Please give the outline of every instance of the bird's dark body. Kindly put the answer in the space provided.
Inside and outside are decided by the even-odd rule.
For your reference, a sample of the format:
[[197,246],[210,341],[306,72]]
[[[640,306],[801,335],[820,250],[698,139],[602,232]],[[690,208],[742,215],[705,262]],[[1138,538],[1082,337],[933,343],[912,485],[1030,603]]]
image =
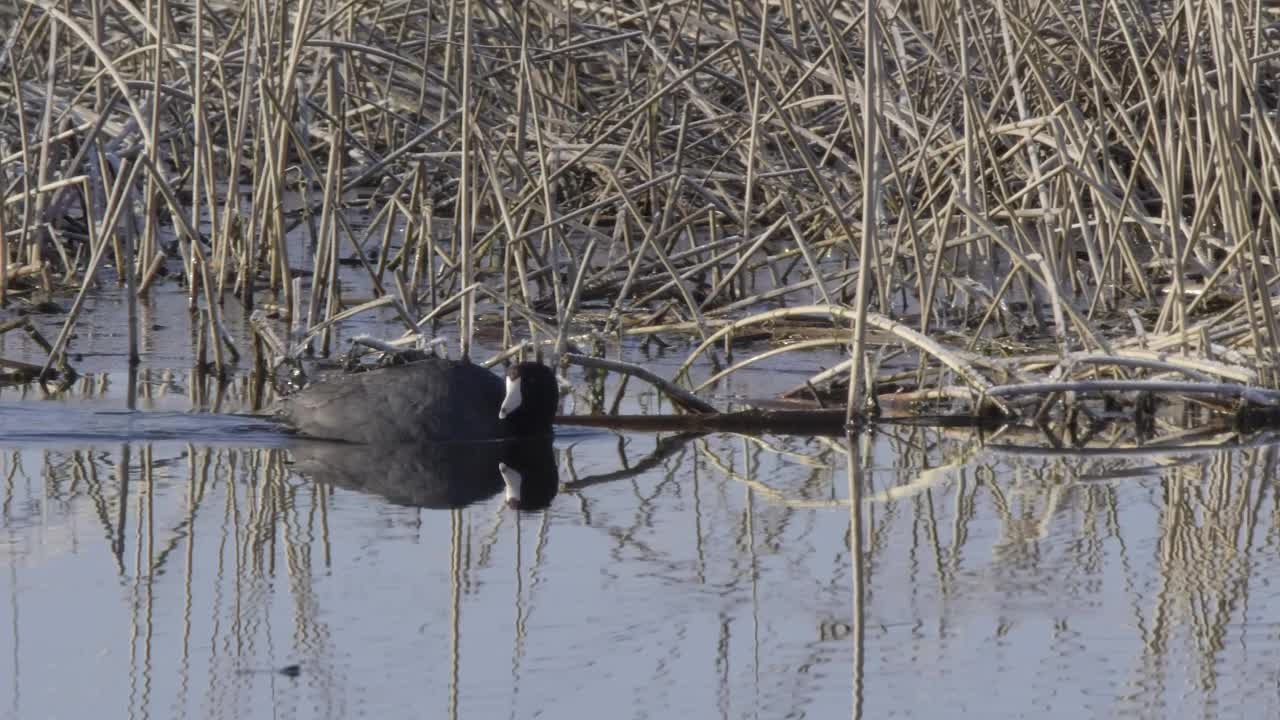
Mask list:
[[435,442],[465,442],[509,437],[512,433],[511,422],[497,418],[504,395],[504,381],[485,368],[466,362],[430,358],[418,362],[352,374],[340,373],[322,377],[283,402],[282,415],[300,433],[312,437],[380,445],[392,445],[429,440]]

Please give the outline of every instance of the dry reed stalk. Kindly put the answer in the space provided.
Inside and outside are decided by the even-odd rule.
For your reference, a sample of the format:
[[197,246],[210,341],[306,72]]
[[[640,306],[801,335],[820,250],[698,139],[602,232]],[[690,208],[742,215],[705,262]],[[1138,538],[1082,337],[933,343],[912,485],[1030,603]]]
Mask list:
[[[473,192],[474,180],[473,136],[477,133],[473,118],[472,95],[472,66],[474,53],[473,18],[472,0],[462,0],[462,67],[460,77],[461,115],[460,119],[461,155],[460,179],[456,201],[460,221],[454,243],[460,245],[460,282],[466,286],[473,282],[475,260],[473,256],[475,212],[477,205]],[[461,356],[465,359],[470,359],[474,328],[475,298],[473,293],[465,292],[461,299],[459,335]]]
[[880,201],[880,178],[878,169],[880,152],[878,117],[882,112],[879,89],[881,83],[880,72],[880,46],[881,42],[877,10],[875,4],[867,3],[863,14],[864,36],[864,66],[861,113],[863,119],[862,189],[862,230],[858,258],[859,265],[854,300],[855,316],[852,337],[847,401],[846,406],[847,418],[850,422],[862,406],[864,386],[864,367],[869,275],[871,271],[872,238],[878,227],[877,212]]
[[[8,213],[4,206],[0,204],[0,308],[6,307],[8,302],[10,263],[10,248],[7,227],[7,217]],[[0,189],[6,186],[6,175],[4,167],[0,164]]]

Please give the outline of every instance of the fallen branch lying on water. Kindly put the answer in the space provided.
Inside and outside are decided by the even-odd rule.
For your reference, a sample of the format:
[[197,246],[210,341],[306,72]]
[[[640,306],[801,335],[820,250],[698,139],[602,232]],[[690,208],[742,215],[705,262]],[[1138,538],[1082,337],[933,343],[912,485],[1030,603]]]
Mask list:
[[1094,380],[1070,382],[1050,382],[997,386],[986,389],[987,395],[1011,398],[1026,395],[1065,392],[1090,393],[1150,392],[1191,395],[1206,395],[1235,398],[1266,406],[1280,406],[1280,391],[1232,383],[1156,381],[1150,380]]
[[656,375],[640,366],[629,363],[574,354],[565,354],[562,359],[567,363],[589,368],[607,370],[637,377],[651,384],[666,394],[679,405],[695,413],[706,414],[718,414],[717,409],[689,392]]
[[[943,388],[881,394],[877,406],[894,408],[894,417],[855,413],[854,426],[870,422],[906,423],[923,425],[972,427],[998,425],[1016,421],[1020,414],[1012,410],[1000,411],[1005,405],[989,401],[996,398],[1011,399],[1047,394],[1051,400],[1064,392],[1099,395],[1115,400],[1128,393],[1158,393],[1170,396],[1204,396],[1242,401],[1235,414],[1238,425],[1250,418],[1252,425],[1274,423],[1276,411],[1280,411],[1280,391],[1232,382],[1123,379],[1037,382],[988,386],[976,398],[972,388]],[[577,355],[565,355],[565,363],[620,372],[643,379],[661,390],[683,407],[694,409],[693,414],[669,415],[579,415],[558,417],[558,424],[603,427],[620,430],[660,432],[759,432],[817,434],[842,434],[849,427],[846,407],[787,410],[758,409],[721,413],[691,393],[641,367],[627,363]],[[949,398],[972,402],[973,412],[937,415],[899,414],[919,403],[929,403]],[[1127,416],[1133,426],[1150,424],[1152,407],[1138,403],[1132,415],[1096,417],[1084,410],[1092,423],[1083,437],[1091,437],[1102,424]],[[1178,371],[1200,379],[1206,375],[1151,358],[1121,358],[1116,364]],[[1073,410],[1067,414],[1067,428],[1074,439],[1079,437],[1076,428],[1077,413]],[[1072,357],[1073,361],[1091,364],[1105,363],[1108,358],[1100,356]],[[1044,412],[1033,413],[1043,433],[1051,429],[1042,423]]]
[[[844,435],[848,429],[846,409],[838,408],[805,410],[750,410],[720,413],[701,413],[677,415],[581,415],[557,416],[555,424],[607,428],[618,430],[652,432],[730,432],[817,435]],[[904,424],[941,427],[977,427],[998,425],[1008,420],[998,416],[955,415],[951,416],[917,416],[893,418],[884,421],[893,424]]]

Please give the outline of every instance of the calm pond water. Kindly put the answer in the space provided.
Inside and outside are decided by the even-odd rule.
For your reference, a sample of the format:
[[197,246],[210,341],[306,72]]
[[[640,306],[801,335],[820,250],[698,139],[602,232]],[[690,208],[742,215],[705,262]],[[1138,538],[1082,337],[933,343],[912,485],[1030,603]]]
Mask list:
[[652,436],[566,430],[554,442],[561,488],[543,511],[513,511],[499,489],[461,509],[424,509],[366,489],[314,483],[291,463],[299,450],[258,424],[231,416],[103,413],[56,403],[0,405],[4,426],[27,429],[0,451],[0,685],[5,717],[598,717],[775,717],[1130,716],[1275,715],[1278,708],[1277,498],[1271,481],[1275,452],[1269,447],[1165,456],[1088,458],[1014,454],[934,430],[896,429],[861,440],[857,514],[850,514],[849,448],[843,439]]
[[[121,374],[92,374],[122,362],[106,353],[81,360],[90,375],[62,400],[44,401],[32,389],[0,391],[0,716],[13,718],[678,717],[1138,717],[1277,716],[1280,703],[1280,502],[1273,481],[1276,451],[1268,445],[1150,455],[1100,454],[1086,457],[1011,450],[963,432],[888,426],[857,439],[630,434],[563,428],[553,444],[554,474],[542,509],[512,510],[500,476],[460,461],[349,457],[293,442],[263,419],[185,410],[215,405],[185,371],[149,371],[142,377],[142,412],[122,413]],[[733,381],[757,394],[792,383],[798,370],[765,363]],[[246,392],[239,379],[216,405],[235,412]],[[626,408],[641,410],[657,400],[633,385]]]

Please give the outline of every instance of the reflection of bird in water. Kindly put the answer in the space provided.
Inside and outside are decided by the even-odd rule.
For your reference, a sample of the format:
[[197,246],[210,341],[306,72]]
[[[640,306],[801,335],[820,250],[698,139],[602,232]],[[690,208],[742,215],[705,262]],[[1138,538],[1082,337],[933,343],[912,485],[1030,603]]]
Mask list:
[[245,675],[254,674],[277,673],[286,677],[295,678],[301,674],[302,668],[300,664],[291,664],[276,669],[252,668],[236,670],[237,674]]
[[489,498],[505,490],[506,502],[510,507],[525,510],[546,508],[559,490],[558,470],[551,438],[545,437],[482,443],[411,444],[389,446],[310,442],[290,447],[295,470],[315,481],[380,496],[395,504],[431,508],[458,508]]

